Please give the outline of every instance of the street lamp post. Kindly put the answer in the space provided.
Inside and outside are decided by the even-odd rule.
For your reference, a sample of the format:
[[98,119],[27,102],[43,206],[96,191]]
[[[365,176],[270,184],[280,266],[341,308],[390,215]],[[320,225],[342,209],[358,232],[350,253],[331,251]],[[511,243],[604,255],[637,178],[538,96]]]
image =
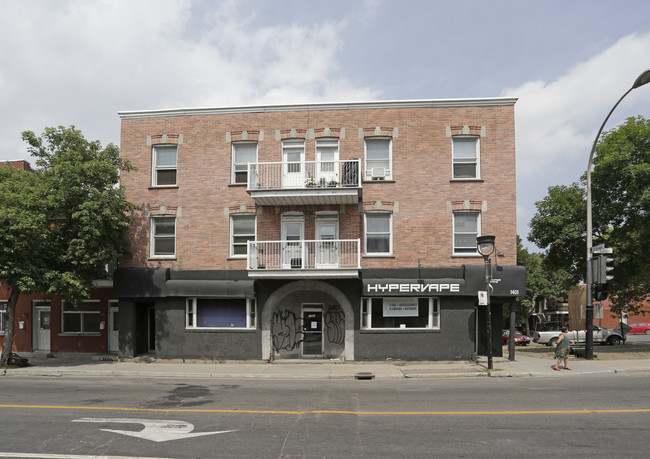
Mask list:
[[593,359],[593,298],[592,294],[593,280],[593,274],[591,261],[593,254],[592,202],[591,187],[591,171],[593,158],[599,137],[612,113],[620,103],[632,90],[642,86],[650,82],[650,68],[641,73],[628,91],[623,94],[610,111],[601,126],[596,136],[590,153],[587,170],[587,224],[586,283],[586,332],[585,355],[586,359]]
[[492,274],[490,257],[495,250],[495,236],[491,235],[477,236],[477,251],[484,257],[485,271],[485,280],[487,316],[487,324],[486,328],[487,336],[487,349],[488,369],[493,370],[492,335],[491,310],[490,294]]

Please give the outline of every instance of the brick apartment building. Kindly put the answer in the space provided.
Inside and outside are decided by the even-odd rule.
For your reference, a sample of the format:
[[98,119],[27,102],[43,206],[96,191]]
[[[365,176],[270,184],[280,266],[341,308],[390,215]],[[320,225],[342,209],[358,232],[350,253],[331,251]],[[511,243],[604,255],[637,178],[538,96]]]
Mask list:
[[478,234],[495,234],[498,251],[492,282],[493,353],[501,355],[502,306],[525,294],[525,271],[516,265],[516,214],[514,114],[515,98],[428,100],[139,111],[121,112],[121,154],[139,169],[122,176],[128,200],[141,206],[129,236],[133,258],[121,262],[114,279],[114,296],[119,299],[119,352],[126,357],[149,353],[161,358],[264,359],[272,358],[399,359],[463,359],[486,352],[486,310],[478,305],[477,292],[484,289],[484,261],[475,248]]

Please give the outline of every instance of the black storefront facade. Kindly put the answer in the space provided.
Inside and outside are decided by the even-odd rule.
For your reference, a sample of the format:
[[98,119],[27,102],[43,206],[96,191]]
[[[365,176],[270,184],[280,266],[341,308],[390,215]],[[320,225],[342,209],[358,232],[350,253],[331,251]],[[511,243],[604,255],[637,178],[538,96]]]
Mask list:
[[[246,270],[180,271],[163,268],[119,268],[115,275],[114,292],[119,301],[119,354],[126,358],[146,354],[159,358],[272,360],[276,359],[403,360],[458,360],[486,354],[486,306],[478,306],[478,290],[485,290],[485,274],[483,265],[467,265],[457,268],[373,269],[360,270],[358,278],[339,279],[310,276],[281,279],[251,279]],[[492,268],[491,295],[493,356],[501,356],[502,306],[513,303],[516,297],[525,295],[526,273],[522,266],[496,266]]]

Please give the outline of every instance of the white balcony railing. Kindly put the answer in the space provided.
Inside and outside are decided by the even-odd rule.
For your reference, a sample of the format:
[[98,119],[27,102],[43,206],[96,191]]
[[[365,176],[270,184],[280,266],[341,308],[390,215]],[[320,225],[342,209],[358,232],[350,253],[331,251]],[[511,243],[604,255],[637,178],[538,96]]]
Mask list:
[[308,240],[286,241],[248,241],[248,257],[247,270],[339,270],[361,269],[360,239],[353,240]]
[[248,164],[248,191],[262,190],[305,189],[313,188],[320,189],[326,188],[361,187],[360,160],[355,158],[350,160],[321,161],[283,162],[261,162]]

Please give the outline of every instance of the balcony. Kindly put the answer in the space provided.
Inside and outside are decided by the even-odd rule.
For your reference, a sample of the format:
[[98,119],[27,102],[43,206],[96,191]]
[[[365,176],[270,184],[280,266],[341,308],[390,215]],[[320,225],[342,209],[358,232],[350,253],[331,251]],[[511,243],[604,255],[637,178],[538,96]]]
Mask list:
[[360,200],[361,188],[360,159],[348,160],[285,162],[264,162],[248,164],[248,182],[247,191],[257,204],[263,206],[302,205],[327,205],[356,204]]
[[306,240],[284,241],[249,241],[247,267],[250,278],[357,278],[361,267],[360,239],[353,240]]

